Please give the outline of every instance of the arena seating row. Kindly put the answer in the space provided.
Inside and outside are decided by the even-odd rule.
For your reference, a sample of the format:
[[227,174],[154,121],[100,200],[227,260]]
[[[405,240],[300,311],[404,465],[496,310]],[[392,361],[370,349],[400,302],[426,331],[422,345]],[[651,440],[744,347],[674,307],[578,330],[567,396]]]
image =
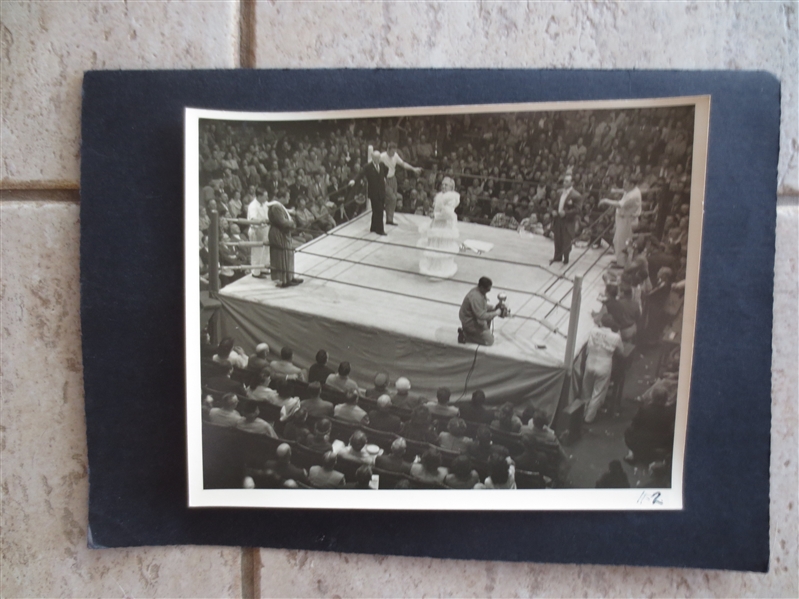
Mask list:
[[[203,442],[203,465],[204,487],[208,489],[240,488],[248,468],[261,469],[266,461],[275,459],[278,445],[287,444],[292,448],[292,465],[308,470],[313,466],[322,464],[324,454],[293,441],[265,436],[203,422],[202,434]],[[380,475],[380,488],[395,488],[400,480],[407,479],[412,489],[448,489],[446,485],[421,481],[409,475],[373,468],[374,473]],[[516,470],[516,481],[519,488],[541,489],[546,487],[544,478],[541,474]],[[340,459],[335,469],[344,474],[348,482],[354,481],[358,463]],[[339,437],[331,435],[331,439],[350,435],[353,428],[343,421],[333,419],[334,430],[338,431]],[[409,454],[422,455],[431,445],[419,442],[408,442]],[[438,449],[442,456],[442,464],[447,468],[458,454]],[[488,464],[472,461],[482,480],[487,476]]]
[[[505,446],[512,455],[517,455],[523,451],[522,439],[520,434],[503,431],[494,427],[490,427],[493,442]],[[266,402],[253,400],[245,396],[239,396],[239,412],[254,403],[259,407],[260,417],[270,422],[274,422],[280,418],[280,408]],[[323,385],[321,394],[321,398],[336,405],[345,402],[346,397],[344,393]],[[304,399],[310,397],[308,390],[308,384],[302,381],[291,381],[291,395]],[[451,417],[431,414],[434,428],[436,432],[445,431]],[[391,413],[397,416],[404,422],[409,420],[412,413],[410,409],[394,406],[388,408]],[[386,433],[355,424],[355,428],[360,428],[364,430],[372,443],[382,445],[371,439],[382,439]],[[377,400],[369,398],[361,397],[358,402],[360,407],[368,412],[377,408]],[[467,436],[474,437],[481,423],[465,420],[467,427]],[[216,406],[224,394],[208,387],[204,387],[203,391],[213,397]]]

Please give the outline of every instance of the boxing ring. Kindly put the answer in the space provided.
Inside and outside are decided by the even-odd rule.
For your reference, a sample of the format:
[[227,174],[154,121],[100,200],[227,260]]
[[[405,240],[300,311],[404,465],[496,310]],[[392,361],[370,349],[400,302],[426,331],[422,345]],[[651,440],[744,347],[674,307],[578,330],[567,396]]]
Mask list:
[[[602,274],[613,258],[607,249],[572,249],[572,264],[547,266],[552,253],[552,241],[542,236],[522,237],[515,231],[459,221],[460,240],[493,245],[484,254],[462,247],[455,259],[459,269],[453,279],[433,279],[418,273],[422,249],[417,247],[422,223],[430,222],[428,217],[396,213],[397,227],[387,227],[388,237],[369,233],[370,220],[367,212],[296,249],[295,270],[305,283],[281,290],[271,281],[247,276],[219,290],[221,334],[232,337],[250,353],[258,342],[267,342],[275,353],[286,344],[294,349],[296,363],[312,364],[320,347],[328,351],[331,369],[346,359],[352,366],[351,376],[362,387],[369,388],[376,372],[387,371],[392,381],[403,375],[412,381],[412,391],[433,399],[438,386],[449,386],[453,399],[468,400],[473,390],[484,389],[489,403],[533,404],[554,415],[575,350],[583,347],[592,326],[591,311],[600,309],[599,296],[604,290]],[[495,345],[489,347],[457,343],[458,312],[462,299],[482,275],[495,281],[488,302],[495,304],[497,293],[506,292],[512,317],[494,320]]]

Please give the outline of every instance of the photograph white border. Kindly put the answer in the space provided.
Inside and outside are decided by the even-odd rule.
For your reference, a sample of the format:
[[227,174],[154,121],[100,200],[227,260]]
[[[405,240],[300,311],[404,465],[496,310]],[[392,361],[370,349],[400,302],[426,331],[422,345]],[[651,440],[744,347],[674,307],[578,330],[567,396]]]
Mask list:
[[[375,510],[502,510],[525,511],[537,510],[564,511],[676,510],[683,508],[683,476],[699,277],[709,132],[711,96],[689,96],[667,98],[395,108],[300,112],[239,112],[185,108],[185,262],[186,400],[189,507],[305,508]],[[617,489],[471,490],[380,490],[376,493],[360,490],[284,489],[203,489],[203,483],[200,360],[200,324],[199,253],[197,248],[199,181],[199,119],[275,122],[411,116],[523,112],[630,109],[682,106],[695,106],[689,223],[689,238],[672,470],[672,487],[667,489],[636,488]]]

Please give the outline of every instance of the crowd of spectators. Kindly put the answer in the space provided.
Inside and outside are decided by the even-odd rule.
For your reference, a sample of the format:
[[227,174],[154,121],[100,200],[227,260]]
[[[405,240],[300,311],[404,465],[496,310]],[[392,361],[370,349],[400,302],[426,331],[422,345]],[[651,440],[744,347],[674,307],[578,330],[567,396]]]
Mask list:
[[[394,141],[403,160],[423,168],[421,173],[397,169],[398,212],[432,215],[432,199],[444,176],[452,176],[462,199],[457,210],[459,220],[516,230],[521,234],[549,236],[564,177],[569,174],[582,199],[577,206],[577,243],[612,246],[614,214],[599,207],[599,201],[628,178],[641,190],[643,205],[625,268],[607,271],[603,309],[595,315],[597,328],[619,336],[621,352],[610,352],[600,402],[589,410],[587,421],[592,421],[610,391],[609,411],[617,414],[626,373],[631,363],[632,348],[659,344],[667,333],[677,345],[686,271],[692,157],[693,109],[674,107],[626,110],[545,112],[526,114],[461,115],[290,123],[202,122],[200,130],[200,231],[202,268],[207,270],[209,211],[220,214],[220,242],[247,240],[247,225],[232,220],[246,218],[249,204],[265,191],[271,199],[281,198],[296,218],[298,242],[307,241],[354,217],[368,207],[363,187],[347,185],[366,163],[369,144],[381,150]],[[322,350],[308,372],[292,364],[290,354],[268,362],[263,350],[249,357],[249,369],[259,373],[248,385],[212,388],[280,408],[293,404],[288,430],[298,418],[308,418],[307,439],[293,439],[320,447],[330,438],[328,418],[352,420],[448,451],[454,451],[466,458],[444,469],[434,451],[423,460],[421,454],[407,475],[460,488],[473,480],[470,459],[491,458],[491,428],[550,442],[558,438],[535,428],[533,414],[517,415],[512,408],[487,409],[479,390],[471,403],[452,406],[445,387],[432,402],[414,395],[407,380],[401,377],[390,387],[387,375],[379,373],[371,389],[363,389],[349,377],[349,363],[341,362],[335,371],[326,366],[327,356]],[[673,434],[675,397],[658,391],[645,398],[627,433],[628,461],[665,463]],[[286,433],[280,421],[259,423],[250,406],[238,415],[230,398],[217,397],[209,409],[218,424],[235,422],[243,430]],[[246,247],[220,244],[221,277],[223,285],[247,273],[230,267],[250,263]],[[290,388],[280,382],[288,376],[343,394],[336,407],[317,395],[295,403]],[[499,464],[494,477],[481,476],[473,485],[513,485],[513,468],[522,453],[501,455],[511,474],[503,475]],[[222,342],[217,359],[235,369],[248,370],[247,355]],[[360,434],[344,448],[330,448],[334,455],[365,452]],[[322,479],[338,480],[331,458],[319,464]],[[401,444],[385,448],[384,459],[402,459]],[[605,473],[601,486],[620,478],[616,463]],[[590,407],[596,377],[584,392]],[[359,481],[341,479],[342,484],[366,484],[365,472]],[[652,435],[664,439],[652,449]],[[373,401],[372,411],[358,404]],[[558,467],[548,471],[557,481]]]
[[[320,350],[310,368],[295,364],[292,349],[284,347],[272,361],[266,344],[260,344],[250,357],[228,337],[216,347],[203,343],[203,415],[208,424],[281,440],[289,444],[274,457],[274,463],[248,468],[249,486],[281,486],[289,479],[306,486],[325,488],[348,486],[367,488],[373,474],[398,472],[413,483],[443,488],[493,488],[516,489],[516,471],[552,486],[563,485],[570,461],[549,424],[549,415],[530,406],[517,416],[511,403],[490,407],[482,390],[474,390],[470,400],[456,405],[449,388],[440,386],[434,399],[415,393],[407,377],[398,377],[392,385],[387,372],[376,373],[373,384],[361,386],[349,376],[350,364],[342,360],[335,370],[329,367],[327,352]],[[297,478],[298,472],[291,464],[291,444],[298,444],[318,454],[318,459]],[[367,468],[346,476],[342,464]],[[350,426],[345,436],[335,434],[342,426]]]
[[[692,156],[693,109],[685,107],[431,116],[282,123],[202,121],[200,129],[200,237],[202,269],[207,269],[207,237],[211,210],[219,211],[221,241],[247,240],[247,225],[228,222],[246,216],[248,206],[262,189],[272,199],[283,198],[297,220],[297,241],[306,241],[324,233],[366,209],[364,189],[347,185],[367,162],[368,145],[384,151],[390,141],[398,144],[400,157],[424,170],[418,174],[398,169],[398,212],[432,215],[432,200],[444,176],[452,176],[462,199],[457,211],[460,220],[549,236],[564,176],[570,173],[575,189],[584,197],[578,208],[578,240],[595,243],[612,240],[613,215],[599,208],[598,202],[630,176],[642,192],[644,203],[638,230],[667,247],[681,245],[680,254],[685,253]],[[247,248],[222,245],[219,253],[225,283],[245,273],[227,267],[250,263]]]

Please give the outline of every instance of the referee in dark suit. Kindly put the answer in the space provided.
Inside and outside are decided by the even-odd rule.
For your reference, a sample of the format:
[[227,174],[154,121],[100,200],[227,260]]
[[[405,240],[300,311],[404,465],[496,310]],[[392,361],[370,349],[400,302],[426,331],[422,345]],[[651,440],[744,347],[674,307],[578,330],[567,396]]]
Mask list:
[[382,235],[386,235],[383,220],[386,195],[386,177],[388,173],[388,167],[380,161],[380,152],[373,150],[371,158],[373,159],[363,168],[354,179],[349,182],[349,186],[353,186],[358,182],[365,178],[367,182],[367,196],[370,201],[372,209],[372,218],[370,231]]

